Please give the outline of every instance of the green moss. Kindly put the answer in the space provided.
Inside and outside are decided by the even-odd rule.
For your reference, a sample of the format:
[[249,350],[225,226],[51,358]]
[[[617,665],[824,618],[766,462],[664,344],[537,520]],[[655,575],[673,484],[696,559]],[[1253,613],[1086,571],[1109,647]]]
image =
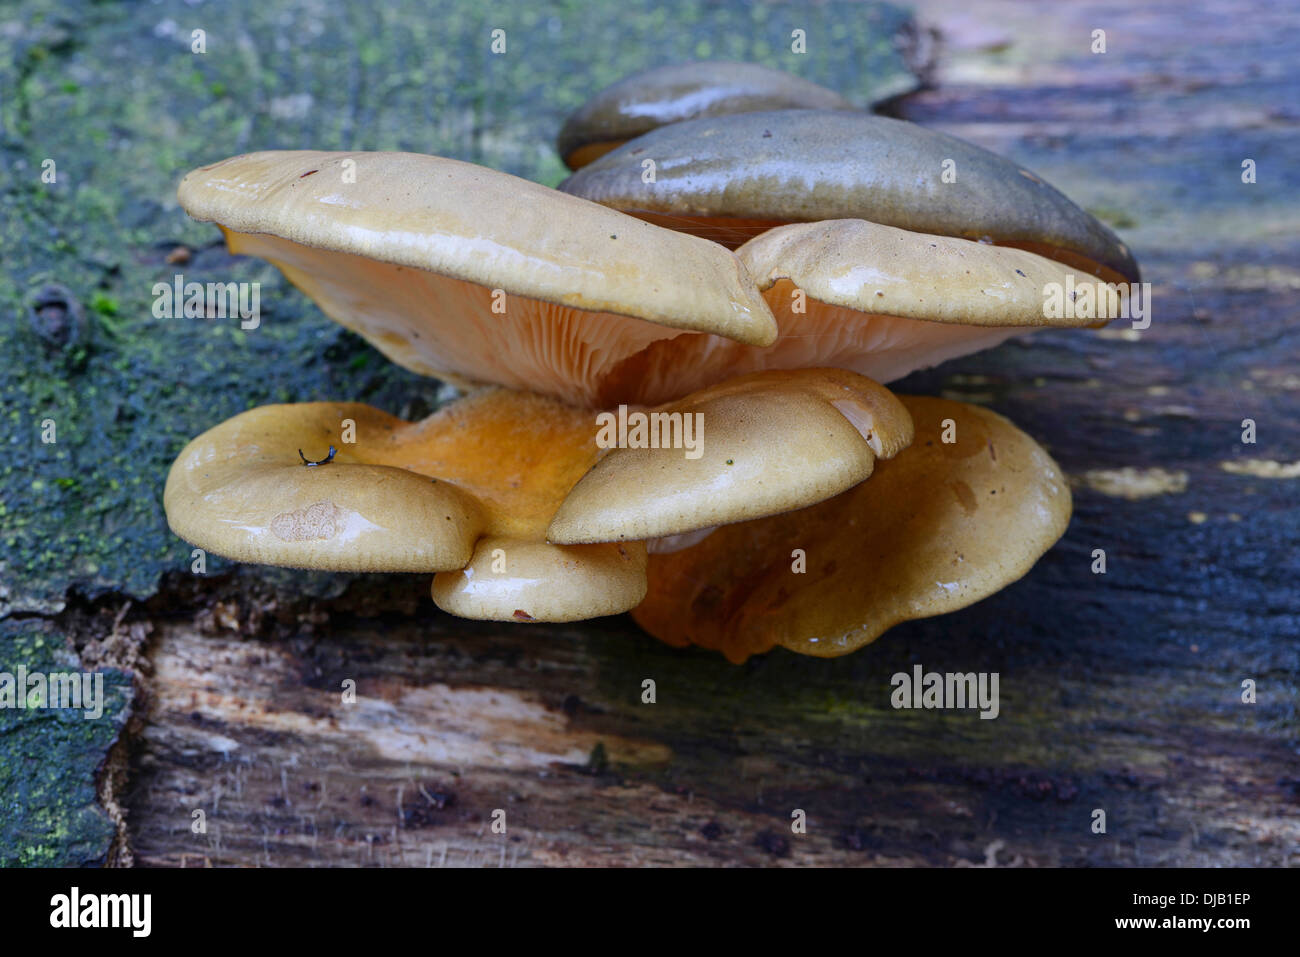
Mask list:
[[[39,695],[29,696],[27,709],[0,709],[0,866],[78,866],[103,863],[116,829],[96,803],[96,773],[127,719],[132,693],[130,677],[120,671],[104,671],[104,716],[89,721],[78,711],[33,709]],[[0,622],[0,672],[15,673],[20,665],[31,671],[80,671],[65,647],[63,637],[41,622]]]

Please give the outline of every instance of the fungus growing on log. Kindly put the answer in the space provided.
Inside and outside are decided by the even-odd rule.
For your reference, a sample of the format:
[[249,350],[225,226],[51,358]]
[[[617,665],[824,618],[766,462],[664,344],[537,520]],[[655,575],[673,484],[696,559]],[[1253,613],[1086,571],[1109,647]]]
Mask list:
[[[438,572],[431,591],[440,607],[464,617],[527,621],[567,621],[625,612],[645,597],[646,538],[688,532],[820,502],[869,475],[877,457],[888,458],[911,441],[911,419],[896,398],[871,380],[838,369],[750,375],[648,415],[700,414],[709,430],[698,461],[673,447],[600,448],[597,413],[534,394],[489,388],[449,404],[421,422],[405,422],[364,404],[323,402],[258,407],[229,419],[188,443],[170,470],[163,501],[173,531],[195,545],[235,560],[338,571]],[[338,448],[328,467],[303,468],[298,449],[305,440]],[[346,428],[356,441],[344,444],[340,437]]]
[[559,140],[566,162],[586,165],[555,190],[455,160],[404,153],[268,152],[235,157],[188,174],[178,192],[186,211],[221,225],[232,251],[268,258],[325,310],[397,363],[469,391],[421,422],[406,422],[363,404],[321,402],[253,408],[192,440],[173,465],[163,498],[171,528],[193,544],[241,561],[335,570],[426,572],[437,605],[462,617],[521,622],[578,620],[629,611],[646,630],[671,644],[713,647],[735,662],[778,646],[822,658],[855,651],[898,622],[957,610],[1017,580],[1066,530],[1072,500],[1058,465],[1028,436],[994,412],[944,399],[894,396],[880,383],[1036,328],[1095,325],[1116,317],[1106,298],[1097,312],[1046,309],[1046,290],[1073,288],[1075,271],[1110,282],[1138,280],[1132,253],[1109,230],[1031,172],[966,142],[907,123],[842,109],[836,94],[757,67],[699,64],[634,77],[605,91],[571,118]]

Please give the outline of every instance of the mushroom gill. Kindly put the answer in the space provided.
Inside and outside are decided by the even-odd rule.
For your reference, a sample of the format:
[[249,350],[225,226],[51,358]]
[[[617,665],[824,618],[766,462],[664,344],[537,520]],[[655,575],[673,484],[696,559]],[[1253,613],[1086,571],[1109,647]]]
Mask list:
[[878,463],[873,477],[836,497],[804,509],[719,528],[688,548],[650,555],[648,595],[632,616],[648,632],[674,646],[693,644],[719,650],[735,663],[779,645],[803,654],[829,658],[853,652],[899,622],[947,613],[981,600],[1023,576],[1068,527],[1072,500],[1064,474],[1044,449],[1000,415],[974,406],[938,398],[899,396],[915,423],[915,441],[892,460]]
[[843,368],[886,384],[916,370],[999,344],[1008,338],[1048,327],[1098,326],[1116,317],[1120,301],[1098,296],[1094,310],[1049,317],[1044,307],[1045,289],[1070,287],[1071,268],[1030,252],[906,230],[859,220],[835,220],[778,226],[750,240],[736,251],[776,318],[778,333],[774,344],[759,348],[709,335],[686,334],[653,343],[624,361],[610,381],[606,400],[662,401],[683,390],[700,389],[723,377],[760,370],[817,367]]

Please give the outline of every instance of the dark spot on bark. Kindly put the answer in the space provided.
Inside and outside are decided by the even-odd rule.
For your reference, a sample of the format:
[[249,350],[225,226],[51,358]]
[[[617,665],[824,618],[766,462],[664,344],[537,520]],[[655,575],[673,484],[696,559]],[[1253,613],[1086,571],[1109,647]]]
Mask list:
[[774,856],[780,858],[788,857],[790,851],[789,842],[786,837],[771,830],[765,830],[757,835],[755,842],[756,846]]
[[86,322],[84,308],[68,288],[58,283],[51,283],[40,288],[32,297],[29,308],[29,319],[31,326],[44,345],[52,351],[60,350],[76,344],[84,337]]

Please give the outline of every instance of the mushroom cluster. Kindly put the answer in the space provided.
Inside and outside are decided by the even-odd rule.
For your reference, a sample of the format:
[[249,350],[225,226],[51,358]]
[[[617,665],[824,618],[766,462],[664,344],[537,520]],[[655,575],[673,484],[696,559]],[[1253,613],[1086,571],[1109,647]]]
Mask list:
[[894,624],[971,605],[1022,576],[1064,532],[1072,509],[1068,484],[1049,454],[1003,417],[963,402],[893,395],[881,383],[1046,325],[1093,325],[1115,316],[1047,317],[1043,290],[1080,272],[1105,280],[1137,280],[1132,254],[1106,228],[1032,173],[953,137],[855,110],[835,93],[763,67],[709,62],[640,74],[599,93],[564,124],[558,148],[575,173],[556,190],[456,160],[408,153],[261,152],[234,157],[187,174],[177,194],[189,215],[219,224],[232,252],[267,258],[328,314],[403,367],[456,384],[465,394],[422,421],[407,422],[360,403],[321,402],[255,407],[189,442],[170,471],[163,500],[172,530],[193,544],[240,561],[331,570],[427,572],[437,606],[461,617],[508,621],[571,621],[629,611],[643,628],[669,644],[714,647],[736,662],[779,645],[810,656],[838,656],[865,645]]

